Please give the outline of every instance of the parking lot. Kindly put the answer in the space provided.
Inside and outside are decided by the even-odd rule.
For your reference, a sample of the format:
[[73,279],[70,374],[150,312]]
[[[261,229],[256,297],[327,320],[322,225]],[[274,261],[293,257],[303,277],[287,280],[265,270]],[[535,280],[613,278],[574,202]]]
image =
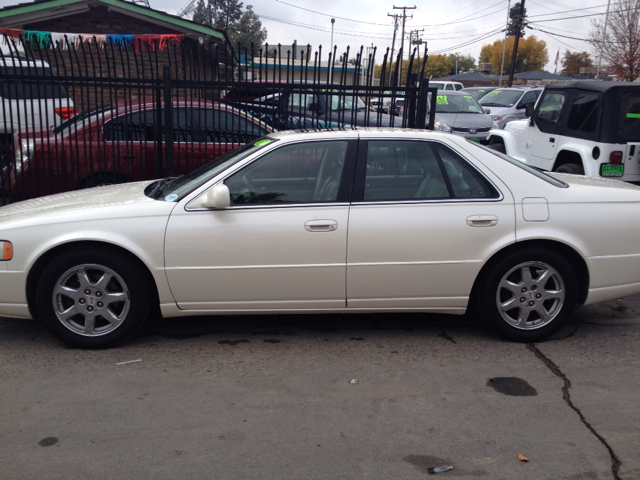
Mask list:
[[39,322],[0,319],[0,384],[0,477],[9,479],[127,478],[308,479],[410,479],[430,477],[427,469],[452,464],[452,471],[439,474],[442,478],[533,479],[632,479],[640,477],[640,416],[638,412],[640,317],[640,295],[580,308],[566,327],[550,341],[528,345],[501,341],[471,318],[411,314],[399,315],[216,317],[158,320],[121,348],[87,351],[68,349],[51,337]]

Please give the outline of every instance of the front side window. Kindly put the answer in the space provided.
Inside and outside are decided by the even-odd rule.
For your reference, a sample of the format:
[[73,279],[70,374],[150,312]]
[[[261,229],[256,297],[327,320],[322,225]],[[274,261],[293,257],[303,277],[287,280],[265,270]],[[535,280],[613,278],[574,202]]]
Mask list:
[[526,93],[525,93],[520,101],[518,105],[520,107],[524,107],[529,104],[535,104],[540,92],[538,91],[530,91]]
[[538,107],[537,120],[541,120],[549,124],[556,125],[559,123],[561,114],[565,101],[565,95],[560,93],[546,93],[541,100]]
[[461,157],[447,147],[441,144],[421,141],[369,141],[367,152],[367,162],[364,193],[364,201],[426,200],[496,198],[498,194],[478,172]]
[[345,161],[348,141],[325,141],[289,145],[270,152],[226,179],[224,183],[230,191],[232,205],[254,204],[279,204],[329,202],[336,202]]

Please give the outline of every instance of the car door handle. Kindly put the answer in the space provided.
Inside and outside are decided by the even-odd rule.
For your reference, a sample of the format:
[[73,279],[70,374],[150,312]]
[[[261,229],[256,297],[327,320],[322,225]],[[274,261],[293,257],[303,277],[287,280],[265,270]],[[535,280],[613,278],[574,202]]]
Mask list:
[[312,232],[329,232],[337,230],[339,224],[334,220],[309,220],[304,225],[306,230]]
[[554,137],[550,137],[549,140],[549,142],[554,143],[555,143],[555,139]]
[[493,215],[475,215],[469,216],[466,220],[468,225],[474,227],[492,227],[498,224],[498,217]]

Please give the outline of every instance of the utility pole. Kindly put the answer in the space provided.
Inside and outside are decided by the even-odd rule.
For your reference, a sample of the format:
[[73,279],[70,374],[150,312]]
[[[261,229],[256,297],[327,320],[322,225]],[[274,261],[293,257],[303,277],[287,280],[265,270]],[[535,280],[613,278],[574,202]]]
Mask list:
[[510,15],[510,0],[508,0],[507,17],[503,46],[502,64],[501,65],[499,83],[499,87],[503,86],[502,85],[502,80],[504,69],[504,65],[506,49],[507,37],[508,31],[508,27]]
[[391,76],[392,74],[395,49],[395,41],[398,28],[398,21],[399,15],[395,14],[389,14],[387,15],[394,18],[394,31],[393,35],[392,44],[391,57],[389,61],[389,70],[388,83],[391,87]]
[[520,12],[518,16],[518,23],[516,33],[514,46],[512,55],[512,59],[509,78],[508,83],[508,87],[512,86],[516,60],[517,56],[517,50],[520,37],[520,34],[524,17],[524,10],[525,0],[520,0]]
[[420,58],[420,46],[424,43],[422,39],[419,38],[420,32],[424,32],[424,28],[420,30],[415,30],[410,32],[410,37],[411,39],[411,35],[415,33],[415,39],[411,40],[411,45],[416,45],[417,47],[418,58]]
[[[414,4],[414,7],[396,7],[394,4],[393,9],[403,10],[402,19],[403,19],[402,26],[402,34],[401,49],[404,55],[404,46],[405,26],[407,16],[406,11],[406,10],[417,9],[417,8]],[[401,66],[399,69],[399,75],[401,75]],[[411,15],[410,18],[413,18],[413,15]]]
[[610,2],[610,0],[608,2],[606,14],[605,18],[605,22],[603,32],[601,45],[599,55],[597,71],[595,79],[598,80],[600,72],[602,56],[606,36],[606,32],[609,14]]

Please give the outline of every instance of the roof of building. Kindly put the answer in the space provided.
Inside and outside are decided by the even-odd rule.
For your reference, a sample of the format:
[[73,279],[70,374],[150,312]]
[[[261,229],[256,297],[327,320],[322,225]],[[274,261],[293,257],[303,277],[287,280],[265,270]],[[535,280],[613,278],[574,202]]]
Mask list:
[[166,27],[181,33],[192,35],[207,36],[215,40],[228,43],[225,33],[217,29],[196,23],[186,19],[124,0],[37,0],[33,2],[17,4],[0,9],[0,27],[22,29],[24,25],[72,15],[80,14],[89,10],[90,5],[103,4],[111,11],[127,15]]
[[573,78],[566,76],[550,73],[551,72],[533,70],[514,74],[514,78],[520,79],[533,80],[570,80]]
[[435,81],[487,81],[500,78],[500,76],[496,74],[486,74],[476,71],[477,72],[465,73],[459,73],[461,74],[447,76],[431,80]]

